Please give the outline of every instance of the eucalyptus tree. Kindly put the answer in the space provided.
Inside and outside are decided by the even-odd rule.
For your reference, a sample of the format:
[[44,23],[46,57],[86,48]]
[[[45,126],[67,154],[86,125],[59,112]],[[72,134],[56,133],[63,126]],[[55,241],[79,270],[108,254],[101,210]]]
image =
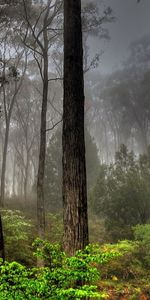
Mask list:
[[[20,179],[17,179],[19,186],[23,192],[23,197],[26,207],[27,205],[27,201],[32,188],[33,183],[35,180],[36,174],[34,174],[34,166],[33,162],[35,157],[35,151],[38,147],[37,141],[39,126],[38,121],[40,116],[38,108],[39,104],[37,93],[34,93],[33,82],[30,78],[26,75],[24,79],[24,83],[19,93],[15,103],[15,111],[13,121],[13,128],[10,141],[13,149],[14,162],[16,161],[16,164],[14,163],[14,176],[15,174],[15,167],[21,174]],[[15,187],[15,177],[13,176],[13,183]],[[15,188],[12,189],[15,190]]]
[[84,91],[83,68],[82,28],[81,21],[81,0],[65,0],[64,3],[64,91],[63,114],[63,131],[62,135],[63,163],[63,199],[64,221],[64,248],[67,253],[72,254],[78,249],[81,249],[87,245],[88,241],[88,226],[87,203],[86,174],[85,153],[84,128]]
[[26,51],[19,47],[14,47],[14,49],[10,51],[10,46],[12,46],[12,42],[10,39],[10,32],[8,31],[2,40],[1,46],[3,47],[3,54],[1,50],[1,75],[0,79],[1,85],[1,94],[4,114],[5,124],[5,132],[3,150],[2,168],[1,175],[1,193],[0,202],[2,207],[4,205],[5,193],[5,183],[6,165],[7,153],[9,134],[11,119],[12,114],[17,95],[20,89],[23,82],[24,75],[26,71],[27,61],[27,55]]
[[37,208],[38,230],[39,235],[42,239],[44,237],[45,227],[45,219],[44,196],[44,174],[45,164],[46,142],[46,121],[47,107],[48,95],[49,73],[49,52],[54,42],[58,37],[60,29],[60,21],[62,13],[62,2],[59,0],[54,0],[56,1],[49,0],[45,3],[44,1],[37,1],[31,5],[31,9],[29,10],[26,4],[26,1],[22,0],[23,8],[23,19],[25,23],[26,30],[22,27],[23,33],[23,44],[31,50],[34,57],[37,63],[41,77],[43,86],[42,89],[41,121],[40,135],[39,162],[37,180]]

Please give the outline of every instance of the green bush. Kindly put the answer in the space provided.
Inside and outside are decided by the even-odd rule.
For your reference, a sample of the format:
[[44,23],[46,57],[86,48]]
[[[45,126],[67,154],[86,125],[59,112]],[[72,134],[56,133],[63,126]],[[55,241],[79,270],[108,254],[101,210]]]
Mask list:
[[12,263],[5,262],[4,264],[0,263],[0,299],[7,300],[11,300],[15,299],[20,300],[36,300],[40,299],[63,300],[72,300],[70,299],[78,300],[87,297],[91,298],[106,299],[106,293],[98,292],[96,284],[100,275],[96,265],[100,264],[104,264],[118,254],[113,251],[108,252],[106,251],[101,251],[98,245],[94,246],[90,245],[83,251],[77,251],[76,255],[72,257],[67,257],[63,251],[62,253],[60,246],[50,244],[46,241],[41,241],[38,238],[34,244],[37,248],[36,255],[46,260],[47,265],[43,268],[28,268],[16,262],[10,262]]

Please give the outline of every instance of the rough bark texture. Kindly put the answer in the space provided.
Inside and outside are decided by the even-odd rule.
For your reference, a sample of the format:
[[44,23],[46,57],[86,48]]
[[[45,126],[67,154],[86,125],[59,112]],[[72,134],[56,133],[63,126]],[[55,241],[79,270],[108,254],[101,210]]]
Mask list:
[[63,192],[64,222],[64,250],[71,255],[78,249],[83,249],[88,242],[88,228],[87,205],[86,175],[85,156],[84,125],[84,91],[83,68],[82,30],[81,21],[81,0],[64,0],[64,92],[63,115]]

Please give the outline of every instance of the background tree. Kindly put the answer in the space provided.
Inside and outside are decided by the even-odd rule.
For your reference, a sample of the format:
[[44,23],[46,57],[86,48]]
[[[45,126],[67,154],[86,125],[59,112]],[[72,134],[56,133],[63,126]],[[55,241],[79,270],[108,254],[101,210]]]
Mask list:
[[143,153],[146,151],[150,141],[149,120],[149,87],[149,55],[150,37],[146,36],[131,43],[129,50],[129,55],[122,65],[120,69],[115,71],[111,74],[102,77],[97,80],[97,76],[93,77],[93,82],[89,81],[89,88],[91,92],[90,96],[91,100],[89,109],[87,113],[91,131],[95,138],[99,150],[101,161],[102,162],[110,163],[114,159],[115,153],[123,142],[129,149],[134,151],[136,154]]
[[[6,35],[4,38],[3,47],[4,50],[3,57],[1,57],[2,68],[1,73],[1,86],[2,94],[3,100],[2,98],[4,112],[5,124],[5,133],[3,151],[2,169],[1,174],[1,206],[5,205],[4,204],[5,192],[5,184],[6,164],[7,154],[8,142],[10,126],[11,118],[13,110],[17,95],[21,87],[26,69],[27,61],[27,53],[18,48],[15,53],[13,57],[9,56],[9,51],[7,51],[7,47],[9,47],[12,43],[12,42],[9,38],[9,36],[8,31]],[[22,59],[25,54],[25,65],[24,63],[22,67]],[[19,71],[21,75],[19,79]]]
[[33,7],[31,11],[28,10],[25,1],[23,1],[24,9],[24,19],[26,23],[26,31],[23,42],[25,43],[26,47],[30,48],[36,61],[38,65],[43,85],[42,90],[41,122],[40,137],[39,156],[39,160],[37,180],[37,209],[38,229],[39,235],[42,239],[44,237],[45,227],[45,219],[44,196],[44,173],[45,165],[46,143],[46,128],[47,130],[46,121],[48,94],[49,74],[48,75],[49,53],[49,49],[51,46],[51,40],[56,39],[58,27],[55,32],[55,27],[59,26],[59,19],[58,15],[61,9],[62,3],[58,0],[53,3],[51,0],[47,0],[46,6],[43,2],[38,4],[39,8],[38,15],[36,10],[38,6]]
[[122,145],[116,155],[115,163],[107,167],[102,167],[101,171],[94,189],[91,198],[91,204],[93,208],[94,213],[105,219],[106,227],[112,238],[115,241],[119,239],[128,238],[132,238],[132,226],[139,224],[145,224],[149,222],[150,218],[150,208],[149,199],[150,195],[149,180],[149,147],[146,154],[140,156],[139,159],[136,159],[133,153],[128,151],[126,147]]

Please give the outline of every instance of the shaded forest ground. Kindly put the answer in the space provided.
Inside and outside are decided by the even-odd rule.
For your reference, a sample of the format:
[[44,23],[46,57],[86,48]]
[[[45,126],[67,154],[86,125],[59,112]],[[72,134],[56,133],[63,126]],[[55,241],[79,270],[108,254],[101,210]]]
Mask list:
[[[139,225],[135,228],[133,240],[127,240],[116,243],[109,243],[109,237],[104,226],[104,222],[95,216],[90,215],[89,223],[90,227],[90,238],[92,243],[99,243],[100,249],[104,252],[118,252],[119,256],[113,258],[106,263],[97,266],[100,273],[100,277],[97,283],[98,289],[99,291],[106,292],[109,300],[150,300],[150,253],[149,254],[150,244],[149,236],[150,229],[150,225]],[[25,213],[14,209],[19,205],[13,201],[11,205],[13,209],[5,210],[3,213],[4,229],[6,249],[6,259],[9,261],[17,261],[22,264],[30,267],[35,265],[36,263],[35,257],[33,257],[33,250],[32,243],[37,236],[35,219],[33,219],[33,212],[37,212],[32,204],[31,208]],[[47,239],[52,243],[61,242],[63,229],[62,220],[62,214],[47,214]],[[141,239],[141,234],[145,238]]]

